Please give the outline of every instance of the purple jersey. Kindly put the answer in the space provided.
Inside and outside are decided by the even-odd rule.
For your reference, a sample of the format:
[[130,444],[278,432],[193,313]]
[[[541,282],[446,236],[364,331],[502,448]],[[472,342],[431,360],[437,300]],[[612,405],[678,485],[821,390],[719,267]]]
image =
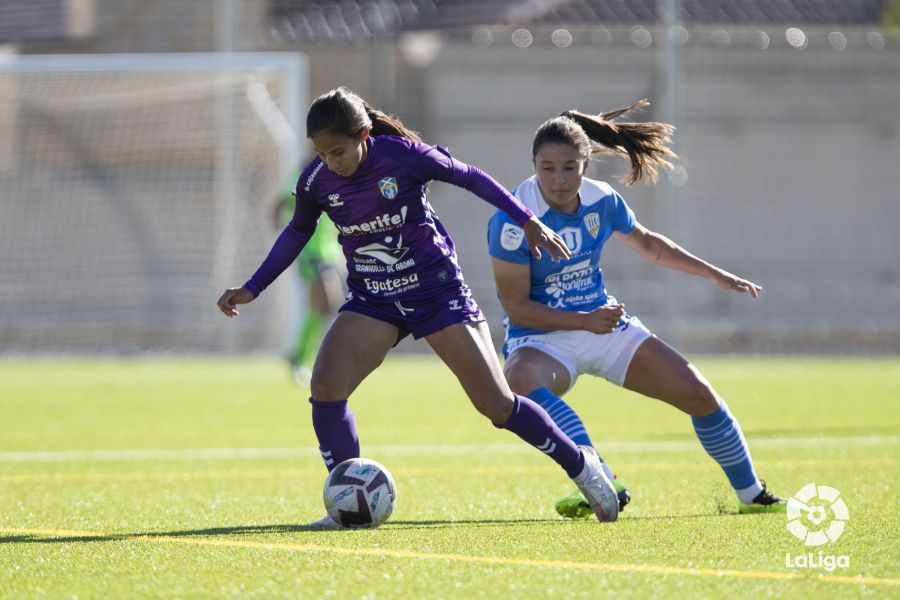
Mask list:
[[320,214],[325,211],[337,229],[347,264],[349,290],[357,297],[384,300],[421,300],[465,286],[453,242],[426,199],[426,184],[433,180],[448,182],[468,190],[509,214],[520,226],[533,214],[490,177],[477,168],[455,160],[444,149],[394,136],[372,136],[367,139],[367,156],[353,175],[345,178],[330,171],[321,159],[315,158],[302,172],[296,188],[297,202],[294,217],[259,270],[245,285],[257,295],[292,262],[314,231]]

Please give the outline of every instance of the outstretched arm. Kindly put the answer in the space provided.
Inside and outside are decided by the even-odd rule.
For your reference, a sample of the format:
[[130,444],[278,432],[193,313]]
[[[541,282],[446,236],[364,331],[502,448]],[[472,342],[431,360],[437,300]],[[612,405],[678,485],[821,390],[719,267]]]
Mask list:
[[547,251],[554,262],[571,257],[569,250],[560,236],[541,222],[536,216],[507,190],[488,174],[476,167],[452,158],[448,152],[438,146],[428,147],[421,143],[418,158],[423,175],[427,178],[447,182],[467,190],[507,214],[519,226],[523,229],[526,241],[535,258],[540,259],[542,249]]
[[526,241],[533,255],[539,260],[542,256],[541,249],[547,250],[554,262],[570,258],[570,252],[561,237],[554,231],[542,223],[534,214],[488,174],[473,166],[455,162],[461,170],[467,170],[466,176],[450,182],[466,189],[512,217],[523,229]]
[[238,316],[237,305],[250,303],[285,270],[292,264],[315,231],[321,209],[310,200],[303,203],[298,203],[292,220],[279,236],[266,258],[259,268],[243,286],[227,289],[217,301],[217,306],[226,316],[233,317]]
[[619,322],[624,313],[624,304],[608,305],[589,312],[581,312],[556,309],[530,299],[530,288],[531,284],[530,265],[513,263],[492,257],[492,265],[496,286],[503,306],[510,320],[519,326],[548,330],[584,330],[600,334],[611,333]]
[[762,291],[762,287],[748,280],[741,278],[695,256],[682,248],[667,237],[647,229],[637,222],[634,227],[627,235],[616,231],[615,236],[627,246],[649,261],[676,270],[706,278],[719,287],[741,293],[748,293],[755,298]]
[[299,231],[288,225],[278,238],[263,263],[250,279],[242,287],[226,289],[216,304],[226,316],[233,317],[238,315],[237,305],[250,303],[287,268],[293,263],[314,232],[314,225],[311,231]]

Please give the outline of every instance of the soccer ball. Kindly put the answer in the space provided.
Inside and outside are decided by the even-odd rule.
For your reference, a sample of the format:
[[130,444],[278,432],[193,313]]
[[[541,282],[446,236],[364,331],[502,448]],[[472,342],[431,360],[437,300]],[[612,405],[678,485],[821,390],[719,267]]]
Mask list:
[[396,490],[393,478],[386,468],[373,460],[361,458],[351,458],[337,465],[326,478],[323,491],[324,505],[329,516],[335,521],[348,528],[370,528],[379,526],[389,518],[393,510],[396,499]]

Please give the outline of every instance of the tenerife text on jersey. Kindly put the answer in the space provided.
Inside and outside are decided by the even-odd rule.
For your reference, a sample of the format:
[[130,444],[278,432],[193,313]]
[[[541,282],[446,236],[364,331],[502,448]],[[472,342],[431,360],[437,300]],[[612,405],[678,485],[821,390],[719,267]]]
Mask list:
[[399,214],[393,214],[385,213],[376,217],[369,221],[361,223],[348,225],[337,225],[342,234],[351,236],[356,235],[366,235],[376,233],[382,233],[396,229],[405,223],[407,211],[407,207],[403,206],[400,210]]

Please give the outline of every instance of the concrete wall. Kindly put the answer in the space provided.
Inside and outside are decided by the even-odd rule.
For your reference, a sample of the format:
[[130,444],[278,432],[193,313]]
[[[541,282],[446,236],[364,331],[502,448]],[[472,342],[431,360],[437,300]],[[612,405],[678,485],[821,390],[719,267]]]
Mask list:
[[[894,51],[812,49],[688,48],[683,57],[678,95],[676,144],[687,179],[678,187],[665,180],[659,185],[627,188],[613,178],[626,172],[624,160],[607,158],[592,167],[590,176],[613,181],[645,225],[672,237],[684,247],[718,265],[763,285],[766,291],[758,300],[721,291],[700,279],[678,274],[667,280],[666,272],[612,242],[603,257],[608,289],[655,330],[672,335],[692,350],[811,351],[900,350],[900,242],[897,237],[900,148],[900,52]],[[483,167],[510,188],[531,174],[530,140],[540,122],[570,108],[598,111],[623,106],[639,98],[660,98],[654,51],[637,48],[480,48],[450,45],[426,71],[427,132],[429,140],[450,147],[457,157]],[[457,241],[464,269],[479,300],[495,325],[501,316],[485,255],[483,225],[492,210],[477,200],[447,186],[435,186],[432,200]],[[645,118],[656,117],[653,107]]]
[[[774,33],[767,50],[749,42],[717,47],[702,31],[680,53],[675,117],[679,174],[656,185],[627,188],[615,179],[627,172],[620,158],[596,162],[589,176],[613,181],[645,225],[669,236],[694,253],[766,287],[757,301],[716,289],[705,281],[655,267],[612,241],[603,255],[608,289],[651,327],[689,351],[828,352],[900,352],[900,243],[895,232],[900,216],[897,190],[900,185],[900,44],[867,32],[848,32],[846,49],[825,41],[828,31],[811,32],[809,45],[793,49]],[[234,20],[234,49],[303,51],[310,59],[309,98],[338,85],[348,85],[386,111],[396,113],[429,141],[448,147],[458,158],[482,167],[510,188],[531,174],[530,140],[540,122],[566,109],[608,110],[645,97],[658,105],[663,97],[657,46],[641,48],[628,41],[628,32],[615,32],[613,44],[592,43],[589,33],[577,33],[573,46],[559,49],[539,36],[529,48],[517,48],[499,37],[491,47],[479,47],[467,38],[430,37],[423,46],[404,36],[396,43],[355,47],[300,47],[273,37],[266,28],[266,2],[240,2]],[[95,36],[54,51],[121,52],[204,52],[220,47],[215,0],[182,1],[96,0]],[[467,278],[498,335],[502,311],[496,298],[485,249],[484,225],[492,209],[472,196],[444,184],[434,184],[431,199],[456,241]],[[22,91],[5,84],[5,101],[0,97],[0,124],[10,136],[18,127],[9,107]],[[0,165],[12,165],[22,157],[5,144],[0,150]],[[283,341],[276,335],[257,340],[258,348],[276,350]],[[196,157],[183,156],[183,164],[203,165],[210,155],[207,148]],[[657,105],[644,118],[658,118]]]

